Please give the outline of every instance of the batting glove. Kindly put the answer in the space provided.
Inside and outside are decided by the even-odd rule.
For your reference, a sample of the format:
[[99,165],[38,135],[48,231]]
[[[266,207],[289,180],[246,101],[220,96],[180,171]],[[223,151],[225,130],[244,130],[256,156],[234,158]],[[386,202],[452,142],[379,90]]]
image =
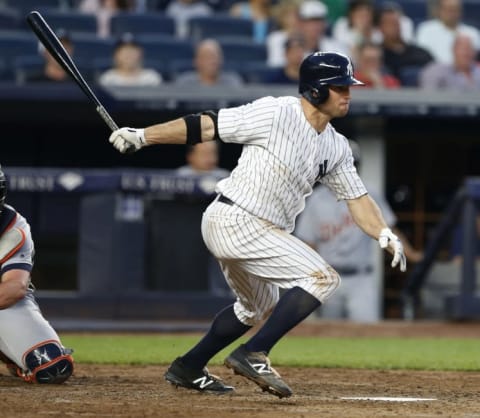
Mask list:
[[144,129],[136,129],[125,127],[117,130],[112,133],[109,138],[109,142],[112,143],[115,148],[122,153],[137,151],[141,148],[146,145],[146,142],[144,134]]
[[393,259],[391,265],[392,267],[396,267],[400,262],[400,270],[405,273],[406,269],[406,258],[404,252],[403,246],[399,238],[388,228],[385,228],[381,230],[378,241],[381,248],[384,249],[388,247],[392,250],[393,254]]

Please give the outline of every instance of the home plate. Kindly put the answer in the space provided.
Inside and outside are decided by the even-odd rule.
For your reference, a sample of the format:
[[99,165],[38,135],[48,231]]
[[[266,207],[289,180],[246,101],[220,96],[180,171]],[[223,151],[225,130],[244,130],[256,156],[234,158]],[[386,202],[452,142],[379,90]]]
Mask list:
[[367,396],[363,397],[341,397],[342,400],[352,400],[373,401],[396,402],[416,402],[431,401],[435,401],[439,399],[435,398],[426,398],[404,397],[378,397]]

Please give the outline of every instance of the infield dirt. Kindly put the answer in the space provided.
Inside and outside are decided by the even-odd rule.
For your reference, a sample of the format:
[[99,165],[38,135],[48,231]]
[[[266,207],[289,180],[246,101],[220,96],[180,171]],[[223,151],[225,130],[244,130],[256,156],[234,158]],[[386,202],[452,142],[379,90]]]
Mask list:
[[[213,367],[209,370],[237,388],[235,394],[219,396],[201,394],[174,388],[163,380],[164,366],[117,366],[77,364],[75,374],[66,384],[58,386],[28,385],[10,376],[3,370],[0,376],[0,417],[105,417],[218,418],[349,417],[480,417],[480,372],[385,371],[340,369],[298,368],[279,367],[279,371],[295,392],[289,399],[280,399],[262,392],[257,386],[242,378],[234,375],[224,367]],[[338,324],[306,324],[301,326],[291,334],[327,336],[362,336],[369,335],[382,336],[479,337],[480,324],[449,323],[445,324],[431,323],[408,324],[404,323],[363,326],[344,324],[340,330]],[[395,402],[364,400],[345,400],[344,397],[433,398],[437,400],[410,402]]]

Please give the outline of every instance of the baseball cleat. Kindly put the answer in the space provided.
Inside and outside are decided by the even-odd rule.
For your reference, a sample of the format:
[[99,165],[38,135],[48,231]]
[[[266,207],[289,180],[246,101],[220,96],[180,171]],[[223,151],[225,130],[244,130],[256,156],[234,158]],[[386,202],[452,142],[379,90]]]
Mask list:
[[218,377],[210,374],[209,373],[207,367],[201,370],[191,369],[184,365],[180,357],[171,364],[164,376],[167,381],[176,387],[181,387],[189,389],[193,389],[202,392],[217,394],[224,394],[234,392],[234,387],[225,385]]
[[275,369],[271,367],[269,358],[262,352],[248,352],[243,344],[226,357],[224,364],[238,374],[251,380],[257,384],[263,390],[282,398],[291,396],[293,392],[289,386],[282,380],[280,375]]

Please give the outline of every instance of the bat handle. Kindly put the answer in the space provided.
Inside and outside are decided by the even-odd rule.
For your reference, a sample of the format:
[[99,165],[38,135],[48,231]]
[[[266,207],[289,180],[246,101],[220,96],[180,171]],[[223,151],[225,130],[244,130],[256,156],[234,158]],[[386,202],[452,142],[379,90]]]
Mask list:
[[100,103],[98,106],[97,104],[96,111],[97,111],[104,121],[112,131],[112,132],[118,129],[117,125],[106,110]]
[[[97,104],[96,110],[110,129],[112,130],[112,132],[118,129],[119,127],[111,117],[109,113],[106,110],[101,104]],[[125,152],[129,154],[135,152],[135,148],[132,144]]]

